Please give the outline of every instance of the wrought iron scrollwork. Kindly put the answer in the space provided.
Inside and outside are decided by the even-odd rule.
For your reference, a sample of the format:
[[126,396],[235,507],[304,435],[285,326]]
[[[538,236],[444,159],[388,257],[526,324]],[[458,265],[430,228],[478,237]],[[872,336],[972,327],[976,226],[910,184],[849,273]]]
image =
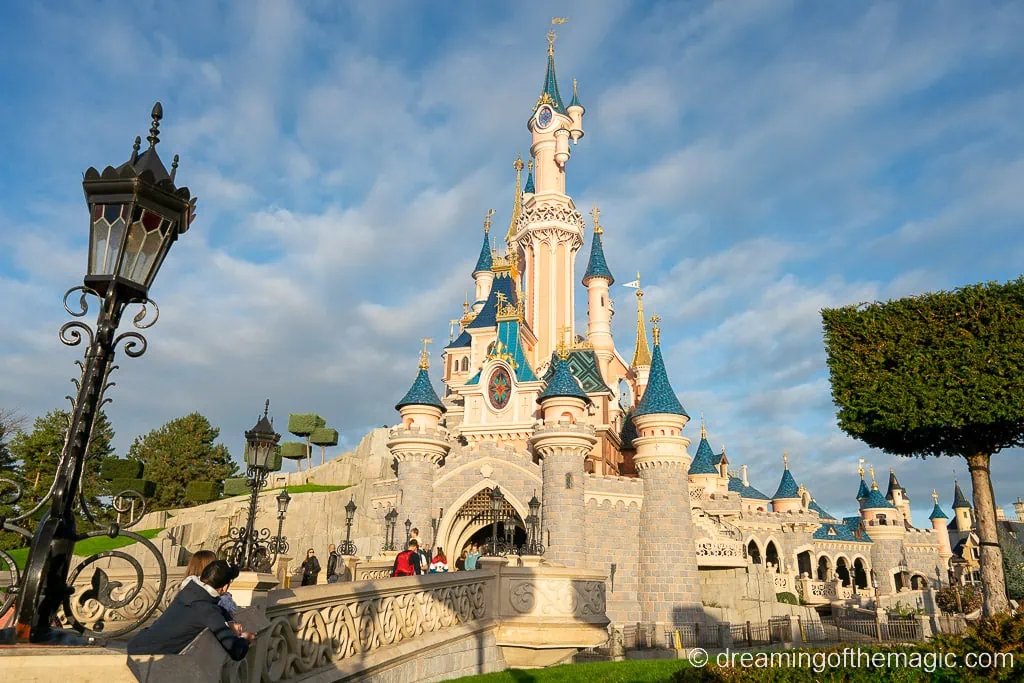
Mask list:
[[359,552],[356,544],[349,540],[346,540],[339,543],[337,547],[338,552],[342,555],[354,556]]
[[121,334],[114,339],[111,347],[115,347],[124,340],[123,351],[128,357],[135,358],[142,356],[146,351],[148,347],[148,343],[145,337],[140,333],[133,331],[129,331]]

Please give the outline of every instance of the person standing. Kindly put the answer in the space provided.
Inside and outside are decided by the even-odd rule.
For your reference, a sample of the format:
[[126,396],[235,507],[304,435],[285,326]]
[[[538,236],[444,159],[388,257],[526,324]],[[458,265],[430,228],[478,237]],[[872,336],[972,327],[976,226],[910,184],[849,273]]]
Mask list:
[[437,547],[434,556],[430,565],[430,573],[445,573],[449,571],[449,567],[442,547]]
[[339,560],[339,556],[336,551],[336,547],[334,544],[330,544],[328,549],[329,553],[327,564],[327,583],[337,583],[341,578],[337,572],[337,568]]
[[466,556],[465,563],[465,570],[477,570],[477,561],[481,556],[477,544],[473,543],[470,547],[469,551]]
[[456,559],[455,564],[455,571],[463,571],[467,568],[465,566],[465,562],[468,552],[468,548],[464,548],[460,556]]
[[426,546],[419,538],[419,528],[412,528],[410,532],[410,540],[416,540],[418,545],[418,551],[420,558],[420,565],[426,573],[428,567],[430,566],[432,557],[429,546]]
[[395,560],[392,571],[392,577],[419,575],[423,573],[420,562],[419,546],[418,541],[414,538],[410,538],[406,549],[398,554]]
[[314,549],[310,548],[307,552],[307,557],[301,565],[302,573],[301,586],[315,585],[321,568],[317,558],[316,558]]

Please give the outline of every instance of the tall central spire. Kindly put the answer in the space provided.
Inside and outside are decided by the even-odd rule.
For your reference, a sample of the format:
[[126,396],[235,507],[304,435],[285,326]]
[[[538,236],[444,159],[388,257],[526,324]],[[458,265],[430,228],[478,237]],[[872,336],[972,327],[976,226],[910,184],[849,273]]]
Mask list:
[[[648,345],[645,324],[642,299],[644,295],[643,290],[638,286],[636,290],[637,302],[637,333],[634,356],[632,362],[632,367],[636,368],[641,367],[650,367],[652,358],[650,350]],[[637,283],[639,283],[641,273],[637,272]]]
[[[557,37],[552,27],[547,36],[548,42],[547,65],[542,93],[535,107],[535,110],[544,104],[549,104],[556,112],[564,114],[566,110],[558,88],[555,66],[554,53],[554,43]],[[556,23],[565,23],[561,21]]]
[[522,212],[521,170],[525,167],[520,155],[517,158],[513,165],[516,172],[516,178],[514,200],[513,208],[509,226],[506,236],[506,243],[511,247]]

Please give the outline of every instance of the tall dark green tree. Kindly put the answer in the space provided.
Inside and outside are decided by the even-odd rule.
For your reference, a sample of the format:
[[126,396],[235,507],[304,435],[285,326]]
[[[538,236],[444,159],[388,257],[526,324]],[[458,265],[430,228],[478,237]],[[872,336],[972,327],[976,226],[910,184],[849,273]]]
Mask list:
[[135,439],[129,451],[128,457],[142,461],[145,465],[146,478],[156,484],[156,492],[152,501],[155,509],[165,509],[186,504],[186,486],[193,481],[221,481],[236,474],[237,469],[226,446],[214,443],[219,435],[219,429],[212,426],[208,419],[197,412],[170,421],[161,427]]
[[1008,609],[990,471],[991,456],[1003,449],[1024,446],[1024,277],[1005,284],[987,283],[897,300],[822,311],[825,344],[839,426],[848,434],[870,446],[895,455],[924,457],[946,455],[966,458],[971,473],[986,617]]
[[[16,459],[10,449],[11,441],[15,434],[20,431],[24,424],[24,419],[20,414],[0,408],[0,478],[16,481],[20,479],[18,464]],[[21,536],[13,533],[0,530],[0,549],[7,549],[20,546],[24,543]],[[14,506],[0,504],[0,517],[11,517],[15,512]],[[13,487],[0,483],[0,503],[8,494],[13,493]]]
[[1020,544],[1024,539],[1019,542],[1013,538],[1003,525],[999,523],[998,530],[1000,543],[1003,553],[1003,566],[1007,592],[1009,598],[1019,602],[1024,600],[1024,547]]
[[[11,442],[10,451],[18,462],[18,468],[25,487],[25,495],[20,504],[22,510],[32,506],[47,493],[54,479],[67,432],[69,415],[65,410],[54,410],[35,420],[31,431],[18,432]],[[104,412],[100,412],[94,425],[83,476],[84,493],[92,501],[102,492],[102,484],[99,475],[102,458],[113,455],[114,451],[111,443],[115,433]]]

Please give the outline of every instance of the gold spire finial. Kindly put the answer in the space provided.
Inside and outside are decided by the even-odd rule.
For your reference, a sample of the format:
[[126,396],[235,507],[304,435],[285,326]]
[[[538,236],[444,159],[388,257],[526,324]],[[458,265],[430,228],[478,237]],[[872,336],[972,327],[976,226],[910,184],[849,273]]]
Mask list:
[[[509,227],[506,236],[506,243],[511,247],[513,240],[518,228],[518,224],[522,214],[522,205],[521,172],[523,168],[523,163],[521,159],[521,155],[517,155],[517,158],[513,165],[516,172],[516,178],[513,208],[511,215]],[[532,169],[532,158],[530,162]]]
[[603,229],[599,222],[601,212],[596,201],[593,208],[590,212],[593,220],[594,226],[594,233],[598,235],[603,234]]
[[658,324],[661,320],[660,316],[656,314],[651,317],[653,342],[656,347],[660,345],[660,328]]
[[469,301],[468,292],[467,290],[463,304],[463,312],[464,314],[468,313],[469,307]]
[[934,488],[932,494],[932,496],[935,505],[939,504],[938,503],[938,496],[937,492]]
[[429,369],[429,352],[427,348],[428,345],[433,342],[432,338],[422,338],[423,347],[419,364],[419,368],[424,370]]
[[524,164],[521,158],[521,155],[517,155],[517,158],[513,165],[517,172],[521,172],[524,168]]
[[863,458],[859,458],[858,463],[858,471],[861,478],[863,481],[865,472],[864,467],[865,460]]
[[[549,44],[548,51],[549,56],[554,54],[554,44],[557,36],[553,28],[547,33],[547,39]],[[566,23],[569,19],[566,17],[552,17],[551,22],[552,26]]]
[[633,368],[648,367],[651,365],[651,355],[647,341],[647,336],[646,332],[642,298],[644,294],[640,286],[640,274],[638,270],[636,282],[637,310],[637,334],[633,359],[631,364]]
[[[701,438],[706,440],[707,436],[705,419],[703,410],[701,412]],[[724,445],[723,447],[723,453],[724,451]]]
[[877,490],[878,488],[875,476],[874,466],[870,464],[869,469],[870,476],[872,480],[872,489]]
[[788,470],[788,455],[785,449],[783,453],[784,469]]
[[485,234],[489,234],[490,226],[491,228],[492,218],[496,211],[492,208],[487,211],[485,216],[484,225]]
[[556,354],[559,359],[566,360],[569,354],[569,344],[566,338],[571,335],[572,330],[571,326],[564,326],[559,328],[559,337],[556,346]]

